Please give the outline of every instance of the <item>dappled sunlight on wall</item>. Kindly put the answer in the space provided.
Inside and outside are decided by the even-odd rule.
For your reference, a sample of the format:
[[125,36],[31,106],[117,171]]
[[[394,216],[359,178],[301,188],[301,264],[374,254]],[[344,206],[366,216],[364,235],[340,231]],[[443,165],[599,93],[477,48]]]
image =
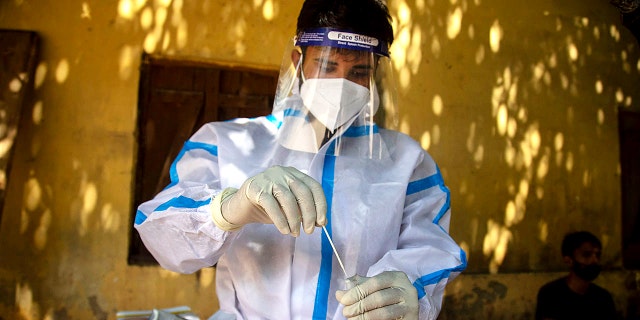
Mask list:
[[[80,175],[84,177],[80,183],[78,194],[71,206],[71,213],[70,221],[74,222],[70,225],[77,226],[77,234],[82,237],[91,232],[99,231],[114,233],[125,228],[127,220],[125,214],[114,209],[111,203],[105,203],[101,208],[97,208],[99,195],[96,184],[88,181],[86,173]],[[43,186],[39,180],[33,175],[27,180],[24,186],[24,198],[20,221],[20,234],[24,235],[29,230],[33,230],[33,246],[38,250],[46,249],[50,234],[49,230],[52,223],[52,211],[48,199],[52,198],[52,191],[50,186]]]
[[406,92],[411,82],[411,77],[417,73],[421,62],[422,50],[422,30],[415,24],[413,14],[406,1],[394,1],[390,5],[394,7],[396,11],[393,21],[394,22],[395,40],[390,49],[392,58],[393,65],[397,74],[397,79],[400,90]]
[[[51,224],[53,219],[51,210],[43,205],[42,201],[45,191],[37,179],[32,177],[25,182],[24,187],[24,191],[23,208],[20,215],[20,221],[19,234],[28,237],[33,237],[30,239],[36,252],[41,252],[46,249],[49,241]],[[43,310],[36,298],[31,285],[27,282],[22,281],[16,284],[15,291],[15,301],[17,310],[20,316],[24,319],[52,319],[52,310]]]
[[[220,42],[220,36],[231,43],[230,49],[235,57],[245,57],[256,44],[249,44],[254,35],[247,34],[254,24],[256,18],[269,22],[276,19],[280,11],[281,2],[272,0],[258,0],[229,2],[221,6],[215,6],[210,0],[197,3],[188,3],[183,0],[160,0],[156,1],[142,0],[120,0],[118,4],[117,23],[128,28],[132,27],[137,30],[141,30],[146,34],[142,44],[142,49],[148,53],[160,53],[174,55],[186,51],[191,43],[195,44],[199,47],[196,54],[188,54],[205,58],[218,54],[213,46]],[[122,48],[121,57],[121,75],[129,74],[130,61],[137,61],[138,48],[134,45],[127,45]],[[203,19],[186,18],[192,17],[195,9]],[[219,26],[224,26],[222,33]]]
[[[131,22],[139,22],[139,26],[147,33],[143,43],[143,47],[146,52],[166,51],[171,45],[181,49],[185,46],[188,36],[188,25],[187,20],[183,18],[181,9],[184,1],[177,1],[173,2],[169,0],[156,1],[120,0],[118,6],[118,18],[125,21],[120,23]],[[166,29],[168,26],[173,30],[173,34]],[[171,17],[167,17],[171,12]]]
[[[636,44],[627,37],[624,43],[616,20],[603,21],[580,15],[570,16],[551,5],[533,10],[525,6],[504,9],[505,4],[494,1],[453,0],[446,2],[426,1],[391,1],[390,6],[395,25],[396,39],[392,47],[393,66],[397,72],[402,114],[400,130],[415,137],[438,161],[455,197],[452,232],[470,251],[470,271],[509,271],[532,270],[549,263],[550,249],[557,246],[570,221],[578,228],[589,228],[601,238],[616,234],[615,226],[591,222],[580,224],[583,215],[610,209],[617,201],[614,190],[602,190],[600,182],[615,183],[616,168],[601,168],[602,161],[617,164],[617,135],[615,110],[620,105],[631,109],[638,98],[637,83],[623,81],[624,76],[637,81],[640,73],[640,61]],[[492,12],[513,11],[513,15],[490,16]],[[613,147],[609,153],[601,152],[602,147]],[[466,143],[459,147],[461,137]]]
[[[22,220],[20,229],[21,233],[26,232],[30,222],[30,219],[40,207],[42,194],[42,190],[37,180],[32,178],[33,179],[28,180],[25,187],[25,202],[21,216]],[[48,230],[51,222],[51,213],[48,208],[44,208],[42,214],[38,220],[31,222],[36,224],[34,235],[34,245],[38,250],[42,250],[46,246]]]
[[487,256],[491,257],[489,264],[489,270],[494,273],[498,271],[498,269],[505,259],[509,242],[513,236],[511,231],[506,227],[501,225],[490,219],[487,222],[487,233],[484,239],[483,248],[483,253]]
[[[490,39],[489,46],[492,52],[495,53],[499,52],[500,48],[500,42],[502,39],[503,35],[503,31],[499,23],[499,20],[494,20],[490,30]],[[482,61],[476,61],[479,63]]]
[[63,59],[61,60],[60,60],[56,67],[55,72],[55,78],[58,84],[63,84],[67,79],[69,75],[70,70],[70,66],[68,61],[67,59]]
[[19,311],[20,316],[27,320],[36,319],[40,319],[40,314],[39,307],[33,300],[33,293],[29,285],[23,284],[18,284],[16,291],[16,305]]

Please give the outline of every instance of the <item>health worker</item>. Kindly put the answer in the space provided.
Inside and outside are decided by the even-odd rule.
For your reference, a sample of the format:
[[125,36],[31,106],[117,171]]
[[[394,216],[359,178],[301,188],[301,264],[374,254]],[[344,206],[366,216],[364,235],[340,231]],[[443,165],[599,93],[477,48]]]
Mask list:
[[[380,0],[306,0],[298,16],[297,33],[285,51],[272,114],[262,117],[204,124],[186,143],[171,167],[171,184],[152,199],[139,206],[135,226],[146,246],[163,268],[189,274],[205,267],[216,266],[216,287],[220,308],[210,319],[436,319],[441,309],[445,286],[466,268],[466,255],[448,233],[450,218],[450,193],[434,160],[417,142],[405,134],[379,126],[376,120],[390,129],[397,118],[389,49],[394,37],[388,8]],[[330,238],[344,265],[344,272],[332,248]],[[348,289],[345,281],[348,276],[357,281]]]

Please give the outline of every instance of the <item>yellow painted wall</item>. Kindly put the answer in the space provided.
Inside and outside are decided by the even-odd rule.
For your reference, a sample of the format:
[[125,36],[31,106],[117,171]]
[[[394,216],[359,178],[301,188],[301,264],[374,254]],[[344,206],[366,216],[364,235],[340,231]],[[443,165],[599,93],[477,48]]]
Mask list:
[[[620,247],[620,211],[619,154],[616,111],[618,105],[640,109],[640,68],[638,43],[620,23],[615,7],[601,1],[582,1],[574,5],[560,1],[539,1],[520,6],[508,1],[480,1],[427,2],[422,15],[417,6],[392,3],[396,12],[410,11],[412,19],[406,27],[422,44],[418,50],[408,45],[407,67],[399,72],[408,78],[405,100],[401,106],[402,130],[411,134],[438,160],[452,193],[453,222],[452,231],[469,251],[473,271],[482,272],[545,270],[550,262],[557,269],[563,266],[548,259],[557,256],[557,248],[565,232],[574,228],[585,228],[600,236],[605,244],[605,260],[616,265]],[[403,45],[403,28],[396,28],[399,35],[396,45]]]
[[[616,106],[640,110],[640,57],[638,43],[620,23],[617,11],[606,1],[538,1],[519,6],[506,0],[389,1],[397,35],[392,51],[399,89],[399,128],[417,139],[437,159],[451,191],[453,214],[451,232],[469,254],[469,272],[450,285],[445,315],[455,319],[472,318],[530,318],[537,287],[563,270],[557,249],[563,234],[570,229],[589,229],[602,238],[607,271],[599,281],[614,293],[621,311],[638,290],[637,273],[620,268],[620,194]],[[179,275],[155,268],[126,265],[134,167],[138,68],[142,51],[278,68],[285,43],[293,33],[301,1],[264,0],[242,1],[206,0],[162,0],[78,1],[8,0],[0,2],[0,28],[35,30],[42,36],[41,60],[37,69],[35,97],[25,112],[18,135],[0,230],[0,319],[115,319],[115,311],[188,305],[204,319],[217,309],[213,268],[192,275]]]

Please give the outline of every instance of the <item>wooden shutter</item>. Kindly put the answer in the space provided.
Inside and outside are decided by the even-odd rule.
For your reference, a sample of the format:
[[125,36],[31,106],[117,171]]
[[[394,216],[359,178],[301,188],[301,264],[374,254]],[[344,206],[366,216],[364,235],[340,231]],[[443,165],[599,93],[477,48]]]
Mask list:
[[144,54],[142,58],[139,90],[137,135],[138,149],[136,167],[131,237],[129,252],[129,264],[152,264],[156,263],[144,246],[138,234],[133,228],[133,221],[138,205],[150,199],[170,183],[169,168],[185,142],[194,132],[207,122],[226,120],[239,117],[254,117],[266,115],[271,112],[278,76],[278,71],[227,65],[210,62],[171,59]]
[[0,139],[3,143],[0,149],[0,222],[2,218],[2,212],[4,205],[5,192],[8,180],[13,152],[13,144],[17,134],[19,121],[25,105],[32,102],[31,97],[35,72],[39,50],[39,37],[35,32],[14,30],[0,30],[0,127]]

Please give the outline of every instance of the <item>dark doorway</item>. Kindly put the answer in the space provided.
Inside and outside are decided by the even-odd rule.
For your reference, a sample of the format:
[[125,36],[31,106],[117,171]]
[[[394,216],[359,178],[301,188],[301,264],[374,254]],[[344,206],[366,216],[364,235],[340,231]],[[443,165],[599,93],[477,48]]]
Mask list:
[[620,108],[618,112],[620,143],[621,182],[622,196],[622,229],[623,263],[626,269],[640,269],[640,112],[631,111]]

